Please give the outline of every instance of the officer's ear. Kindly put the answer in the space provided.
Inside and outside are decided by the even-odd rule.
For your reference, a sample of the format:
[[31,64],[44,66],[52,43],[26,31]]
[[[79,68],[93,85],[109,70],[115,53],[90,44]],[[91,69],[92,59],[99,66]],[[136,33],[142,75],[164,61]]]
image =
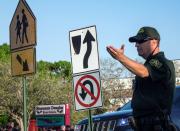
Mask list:
[[160,45],[160,40],[157,40],[158,48]]
[[155,46],[159,47],[160,43],[160,41],[155,39],[153,39],[152,42]]

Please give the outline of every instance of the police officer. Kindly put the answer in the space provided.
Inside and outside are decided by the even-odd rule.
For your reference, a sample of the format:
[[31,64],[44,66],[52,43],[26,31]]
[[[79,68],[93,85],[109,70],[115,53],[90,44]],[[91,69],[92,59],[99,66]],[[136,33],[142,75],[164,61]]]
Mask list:
[[144,64],[139,63],[127,57],[124,53],[124,44],[120,48],[116,48],[112,46],[107,46],[107,50],[112,57],[117,60],[122,64],[130,71],[136,75],[135,80],[135,86],[133,90],[132,104],[133,114],[136,123],[135,128],[136,131],[169,131],[168,126],[168,122],[172,104],[174,91],[175,87],[175,71],[173,63],[165,57],[164,53],[160,51],[160,36],[158,32],[155,28],[151,27],[143,27],[138,31],[137,35],[129,38],[129,42],[134,42],[137,49],[138,55],[142,57],[146,60]]

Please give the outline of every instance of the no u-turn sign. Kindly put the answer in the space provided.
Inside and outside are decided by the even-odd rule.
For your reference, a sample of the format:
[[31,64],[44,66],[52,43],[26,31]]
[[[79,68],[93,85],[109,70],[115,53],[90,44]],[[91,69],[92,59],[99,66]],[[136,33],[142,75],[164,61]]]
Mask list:
[[74,88],[74,92],[75,100],[76,110],[86,109],[89,108],[93,108],[102,106],[101,89],[100,81],[100,77],[99,72],[95,72],[91,73],[77,76],[76,75],[73,79]]

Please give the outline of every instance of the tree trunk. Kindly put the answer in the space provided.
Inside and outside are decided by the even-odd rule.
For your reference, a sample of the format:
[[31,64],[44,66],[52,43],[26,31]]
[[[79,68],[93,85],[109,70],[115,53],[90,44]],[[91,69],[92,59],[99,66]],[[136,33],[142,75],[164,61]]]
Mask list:
[[17,122],[19,124],[20,128],[21,131],[24,131],[23,120],[21,117]]
[[21,131],[24,131],[23,120],[21,117],[12,113],[11,114],[12,117],[15,121],[16,119],[16,123],[17,122],[19,126]]

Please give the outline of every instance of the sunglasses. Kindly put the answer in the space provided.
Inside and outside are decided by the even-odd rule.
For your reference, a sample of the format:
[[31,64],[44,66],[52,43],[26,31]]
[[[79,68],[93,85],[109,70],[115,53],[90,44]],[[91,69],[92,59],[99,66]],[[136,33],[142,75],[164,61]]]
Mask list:
[[151,38],[147,38],[142,40],[137,41],[138,44],[142,44],[150,40],[154,40]]

